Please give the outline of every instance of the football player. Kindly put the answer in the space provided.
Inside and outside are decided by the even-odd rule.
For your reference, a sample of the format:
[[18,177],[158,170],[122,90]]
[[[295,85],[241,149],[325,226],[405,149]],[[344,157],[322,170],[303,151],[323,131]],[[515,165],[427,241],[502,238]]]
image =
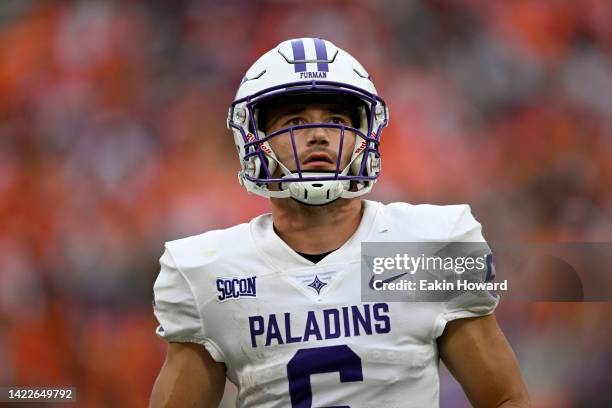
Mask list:
[[364,302],[361,298],[361,242],[482,242],[481,227],[466,205],[437,206],[396,203],[386,205],[360,198],[376,183],[381,167],[380,147],[381,133],[388,121],[388,110],[363,66],[347,52],[320,38],[302,38],[285,41],[259,58],[245,74],[226,120],[233,135],[241,165],[238,179],[248,192],[270,198],[272,211],[244,224],[166,243],[159,275],[154,286],[154,312],[160,324],[156,333],[169,342],[167,357],[154,386],[150,406],[215,407],[222,398],[226,377],[238,387],[237,407],[438,407],[439,401],[438,361],[441,357],[475,407],[528,407],[528,396],[516,360],[492,313],[499,300],[494,296],[461,296],[447,302]]

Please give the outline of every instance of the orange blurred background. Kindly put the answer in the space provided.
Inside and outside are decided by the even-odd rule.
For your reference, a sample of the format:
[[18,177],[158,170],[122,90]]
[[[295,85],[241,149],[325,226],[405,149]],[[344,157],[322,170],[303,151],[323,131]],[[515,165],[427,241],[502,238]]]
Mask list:
[[[267,200],[247,195],[237,182],[238,161],[225,121],[228,107],[244,72],[259,55],[286,39],[305,36],[325,37],[356,56],[369,71],[390,108],[391,123],[382,136],[383,173],[370,198],[388,202],[470,203],[488,241],[611,241],[612,233],[612,3],[606,0],[485,2],[473,0],[402,1],[398,0],[222,1],[44,1],[8,0],[0,2],[0,362],[0,385],[76,385],[80,407],[144,407],[165,353],[165,344],[153,334],[156,323],[151,309],[152,289],[164,241],[242,222],[268,209]],[[536,407],[604,407],[611,399],[612,336],[610,303],[503,303],[496,314],[519,359]],[[456,383],[443,372],[441,407],[469,407]]]

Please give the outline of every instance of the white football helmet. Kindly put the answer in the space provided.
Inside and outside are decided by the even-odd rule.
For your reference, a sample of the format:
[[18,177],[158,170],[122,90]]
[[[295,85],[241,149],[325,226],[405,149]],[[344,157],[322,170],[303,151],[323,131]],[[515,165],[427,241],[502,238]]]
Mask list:
[[[317,38],[302,38],[285,41],[259,58],[249,69],[242,80],[235,98],[230,107],[227,122],[228,128],[232,131],[241,163],[241,169],[238,175],[240,183],[250,192],[266,197],[292,198],[307,205],[322,205],[330,203],[339,198],[353,198],[369,192],[379,175],[381,164],[379,149],[381,132],[388,122],[388,110],[386,104],[379,96],[367,72],[355,58],[329,41]],[[290,126],[266,135],[259,125],[258,114],[263,102],[270,102],[274,98],[305,94],[344,95],[347,99],[358,101],[358,125],[323,123],[312,123]],[[298,153],[295,147],[294,130],[312,127],[336,128],[340,130],[341,139],[335,171],[308,171],[300,169]],[[289,169],[278,160],[268,141],[272,138],[289,132],[294,148],[296,169]],[[349,164],[344,168],[340,168],[342,145],[345,132],[352,132],[357,136]]]

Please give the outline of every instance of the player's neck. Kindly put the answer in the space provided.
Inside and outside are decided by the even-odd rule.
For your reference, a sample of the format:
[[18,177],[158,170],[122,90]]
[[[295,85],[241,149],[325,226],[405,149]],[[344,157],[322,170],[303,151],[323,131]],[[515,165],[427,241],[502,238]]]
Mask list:
[[360,224],[363,212],[363,203],[360,198],[352,199],[339,199],[332,203],[324,206],[307,206],[290,199],[271,199],[273,224],[276,232],[294,251],[311,254],[317,254],[335,250],[344,244],[354,233]]

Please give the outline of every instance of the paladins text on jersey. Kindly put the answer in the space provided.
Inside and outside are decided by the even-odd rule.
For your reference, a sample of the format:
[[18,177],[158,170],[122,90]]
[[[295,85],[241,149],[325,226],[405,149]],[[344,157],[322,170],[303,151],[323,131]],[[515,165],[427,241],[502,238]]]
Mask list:
[[390,333],[391,329],[391,323],[389,315],[389,306],[385,303],[376,303],[371,305],[365,304],[326,309],[319,311],[307,311],[305,323],[299,325],[295,322],[302,319],[292,319],[292,314],[287,312],[282,315],[272,314],[265,316],[256,315],[248,317],[252,348],[262,344],[268,346],[275,344],[286,344],[355,336]]

